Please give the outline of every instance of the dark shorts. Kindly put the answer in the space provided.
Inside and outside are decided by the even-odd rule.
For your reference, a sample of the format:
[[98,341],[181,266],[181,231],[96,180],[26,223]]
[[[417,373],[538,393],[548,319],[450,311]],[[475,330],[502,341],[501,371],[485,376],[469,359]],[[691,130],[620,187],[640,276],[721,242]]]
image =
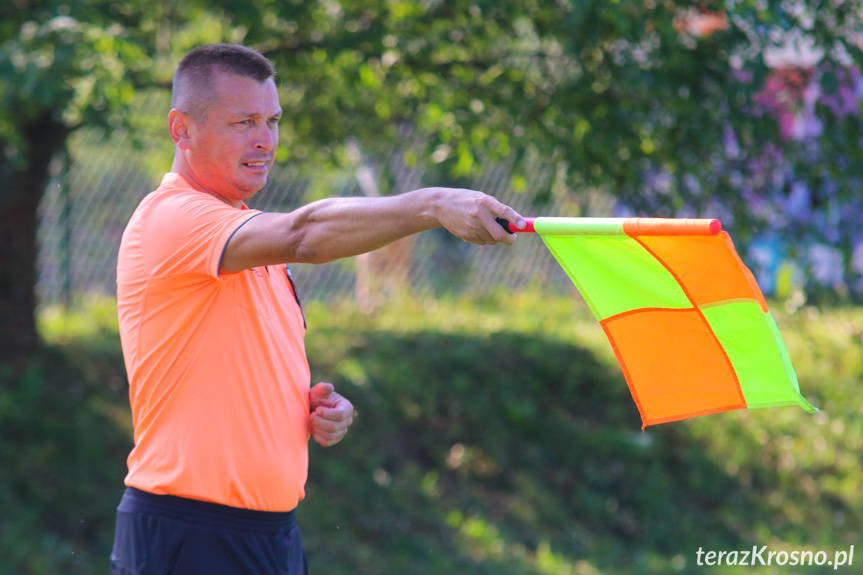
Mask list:
[[128,487],[118,507],[114,545],[111,559],[114,575],[307,575],[308,569],[300,531],[294,522],[294,512],[267,512],[229,507],[212,503],[165,495],[155,495]]

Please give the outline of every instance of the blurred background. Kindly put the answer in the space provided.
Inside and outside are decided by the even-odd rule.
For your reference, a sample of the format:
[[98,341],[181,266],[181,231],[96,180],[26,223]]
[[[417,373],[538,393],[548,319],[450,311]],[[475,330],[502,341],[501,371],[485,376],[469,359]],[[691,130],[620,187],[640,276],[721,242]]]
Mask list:
[[[166,130],[172,72],[183,53],[202,43],[239,42],[260,50],[276,65],[283,114],[276,168],[250,207],[285,211],[326,196],[390,195],[433,184],[474,188],[493,194],[525,215],[718,217],[771,301],[807,398],[823,411],[813,416],[788,408],[724,414],[640,430],[638,414],[600,328],[539,238],[524,236],[511,248],[471,246],[435,230],[364,256],[320,266],[292,266],[311,323],[307,342],[313,378],[332,381],[358,406],[357,424],[344,444],[325,451],[313,446],[308,495],[299,512],[314,573],[732,573],[735,567],[699,567],[695,552],[769,545],[776,550],[847,550],[861,534],[860,459],[863,405],[855,388],[863,371],[863,193],[863,77],[863,4],[858,0],[601,1],[199,0],[4,0],[0,10],[0,573],[107,573],[115,506],[119,499],[131,437],[126,378],[115,324],[116,256],[125,221],[171,166],[173,147]],[[819,573],[819,567],[750,567],[754,573]]]

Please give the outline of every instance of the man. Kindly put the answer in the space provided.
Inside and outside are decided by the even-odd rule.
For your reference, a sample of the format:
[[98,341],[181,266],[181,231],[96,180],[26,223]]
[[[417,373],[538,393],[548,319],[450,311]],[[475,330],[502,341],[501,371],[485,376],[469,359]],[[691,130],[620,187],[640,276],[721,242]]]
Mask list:
[[119,506],[112,562],[115,574],[305,574],[307,561],[292,512],[304,495],[310,435],[325,447],[341,441],[352,422],[353,405],[325,382],[312,387],[303,343],[305,321],[286,263],[318,263],[368,252],[411,234],[441,226],[465,240],[478,244],[513,243],[516,239],[494,221],[497,216],[524,225],[518,213],[487,195],[468,190],[427,188],[390,198],[333,198],[315,202],[290,213],[261,213],[244,205],[266,184],[278,142],[278,125],[281,113],[272,65],[259,53],[238,45],[202,46],[186,55],[176,70],[168,129],[175,144],[174,164],[159,188],[141,202],[124,232],[118,260],[118,311],[135,431],[135,446],[128,459],[127,489]]

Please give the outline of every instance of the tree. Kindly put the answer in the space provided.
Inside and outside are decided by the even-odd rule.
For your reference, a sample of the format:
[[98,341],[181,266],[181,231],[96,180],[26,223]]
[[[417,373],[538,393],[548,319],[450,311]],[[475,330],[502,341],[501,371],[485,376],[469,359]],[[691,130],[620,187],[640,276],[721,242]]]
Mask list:
[[73,3],[64,7],[52,2],[13,1],[0,7],[0,137],[0,177],[4,183],[0,196],[0,250],[3,254],[3,265],[0,269],[0,354],[10,356],[32,348],[38,343],[33,316],[35,305],[36,211],[49,177],[48,163],[64,150],[69,133],[84,123],[110,125],[119,121],[115,112],[130,101],[133,89],[131,80],[127,75],[144,56],[140,48],[124,36],[122,27],[111,22],[107,3]]
[[[215,0],[206,3],[87,0],[12,0],[0,7],[0,174],[5,184],[0,201],[0,245],[6,261],[0,272],[0,354],[35,346],[34,307],[36,208],[47,180],[49,159],[63,151],[68,134],[82,125],[119,126],[136,85],[166,84],[177,57],[192,44],[231,39],[258,48],[277,64],[285,111],[278,160],[299,162],[315,156],[349,164],[348,144],[354,142],[366,157],[388,158],[410,131],[426,148],[405,150],[405,163],[420,163],[453,182],[502,159],[514,163],[514,187],[526,187],[525,160],[535,157],[555,168],[556,180],[543,193],[579,195],[594,188],[616,195],[634,208],[661,215],[725,209],[741,231],[764,225],[765,216],[751,208],[763,198],[779,201],[790,193],[770,183],[763,166],[779,153],[785,170],[811,185],[814,209],[824,209],[818,198],[847,198],[862,171],[859,112],[840,112],[824,98],[812,105],[826,128],[801,139],[783,140],[781,114],[796,112],[802,101],[779,99],[784,111],[757,97],[772,70],[762,55],[792,29],[800,29],[826,53],[806,82],[817,82],[824,95],[837,99],[862,60],[857,1],[809,8],[798,2],[739,1],[732,4],[703,2],[683,8],[670,1],[583,2],[388,0]],[[384,172],[378,183],[384,192],[393,184]]]
[[[37,208],[49,178],[51,160],[69,161],[66,146],[68,135],[83,126],[105,128],[107,132],[123,125],[136,88],[167,81],[159,75],[163,62],[170,59],[170,30],[195,21],[202,15],[192,2],[151,2],[136,0],[121,3],[104,0],[73,0],[61,3],[50,0],[11,0],[0,5],[0,181],[0,251],[3,255],[0,280],[0,359],[27,353],[38,345],[34,314],[35,308]],[[193,34],[188,40],[199,40]]]
[[286,10],[261,3],[243,23],[246,42],[256,46],[278,63],[286,98],[283,154],[304,159],[321,151],[350,164],[344,143],[357,141],[364,157],[380,157],[381,188],[393,187],[385,159],[403,144],[405,131],[427,146],[422,151],[407,150],[404,158],[454,182],[500,160],[514,161],[514,187],[526,186],[528,160],[536,159],[555,168],[556,180],[537,197],[564,194],[578,197],[595,188],[620,198],[622,207],[646,215],[719,215],[742,241],[769,231],[791,239],[800,256],[813,246],[842,247],[846,272],[851,272],[853,253],[863,262],[863,239],[858,230],[863,207],[855,196],[863,171],[860,75],[863,38],[859,25],[860,1],[812,5],[790,1],[681,4],[667,1],[536,3],[522,0],[425,2],[344,0],[339,2],[296,3]]

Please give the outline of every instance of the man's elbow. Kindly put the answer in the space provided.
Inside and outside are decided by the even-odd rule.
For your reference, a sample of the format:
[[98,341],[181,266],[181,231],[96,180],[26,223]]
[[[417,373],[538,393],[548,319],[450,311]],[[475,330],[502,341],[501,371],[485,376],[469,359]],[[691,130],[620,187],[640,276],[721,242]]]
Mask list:
[[328,257],[326,253],[321,250],[312,242],[307,239],[302,239],[293,244],[292,259],[297,263],[318,264],[328,263],[338,258],[335,257]]
[[293,212],[290,224],[282,238],[283,244],[290,252],[291,260],[297,263],[320,264],[327,263],[339,258],[328,245],[327,228],[315,220],[312,213],[304,211]]
[[310,246],[297,246],[294,250],[293,260],[297,263],[315,264],[326,263],[319,258],[315,249]]

